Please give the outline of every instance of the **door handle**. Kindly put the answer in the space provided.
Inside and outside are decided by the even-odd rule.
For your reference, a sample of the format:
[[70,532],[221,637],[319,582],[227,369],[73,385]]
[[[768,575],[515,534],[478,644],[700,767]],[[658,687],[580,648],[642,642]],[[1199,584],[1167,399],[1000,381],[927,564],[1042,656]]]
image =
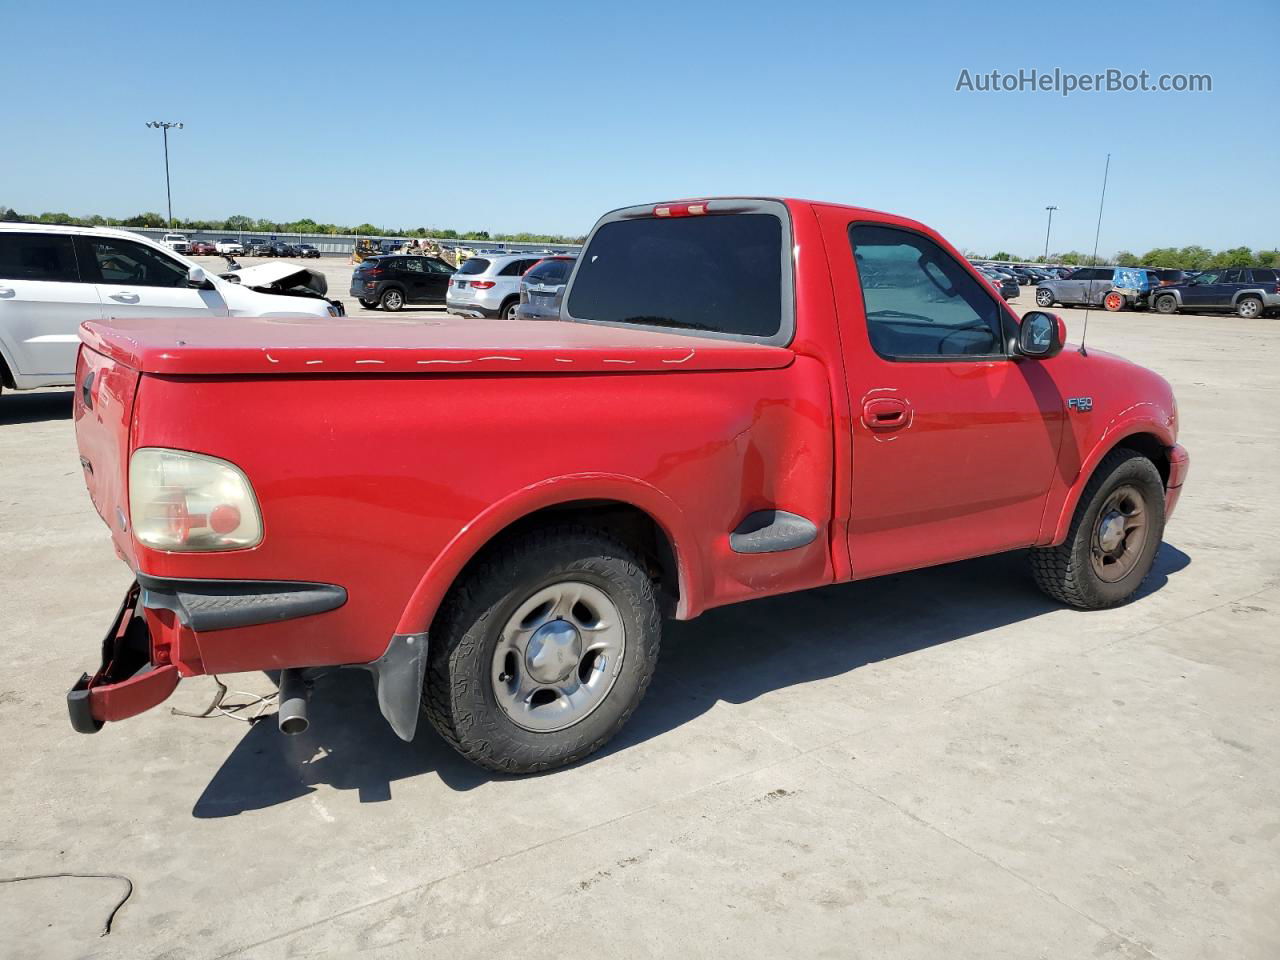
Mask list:
[[863,422],[870,429],[877,432],[885,432],[900,429],[909,423],[910,408],[906,401],[890,397],[879,397],[864,401],[863,409]]
[[122,291],[111,295],[110,298],[123,303],[138,303],[140,298],[138,294],[127,291]]

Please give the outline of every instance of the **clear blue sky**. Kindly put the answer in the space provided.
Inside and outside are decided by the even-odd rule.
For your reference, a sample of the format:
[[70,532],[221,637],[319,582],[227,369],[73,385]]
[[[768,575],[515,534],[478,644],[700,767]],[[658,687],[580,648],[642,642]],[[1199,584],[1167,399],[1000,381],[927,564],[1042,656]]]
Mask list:
[[[1280,3],[1087,3],[1014,4],[734,2],[482,2],[34,3],[0,0],[4,105],[0,139],[0,203],[22,210],[123,215],[165,208],[160,134],[142,126],[149,119],[183,120],[188,127],[171,135],[175,216],[223,217],[235,213],[285,220],[581,233],[606,209],[635,202],[719,194],[795,195],[871,206],[922,218],[962,247],[1034,254],[1044,245],[1045,204],[1057,204],[1052,248],[1091,250],[1104,154],[1113,153],[1101,252],[1198,242],[1212,247],[1280,245],[1280,127],[1276,119],[1274,42],[1280,35]],[[1086,73],[1107,69],[1212,74],[1213,93],[956,93],[958,74],[1037,67]]]

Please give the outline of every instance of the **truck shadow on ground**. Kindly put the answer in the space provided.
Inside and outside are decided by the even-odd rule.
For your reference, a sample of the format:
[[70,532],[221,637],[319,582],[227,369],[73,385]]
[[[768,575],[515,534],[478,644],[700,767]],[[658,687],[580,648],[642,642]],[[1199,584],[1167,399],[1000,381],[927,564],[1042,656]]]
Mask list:
[[[1014,553],[741,604],[709,612],[691,623],[667,623],[662,659],[646,700],[628,724],[597,758],[623,751],[694,720],[720,702],[743,704],[771,691],[831,676],[1062,609],[1038,592],[1030,580],[1023,554]],[[361,802],[390,801],[393,782],[432,772],[454,790],[466,791],[498,778],[461,759],[423,720],[414,743],[399,741],[379,714],[370,677],[362,671],[338,669],[317,679],[312,697],[310,730],[298,736],[284,737],[270,716],[253,725],[201,794],[192,811],[196,818],[220,818],[288,802],[312,793],[318,784],[358,791]],[[1164,543],[1139,597],[1156,591],[1191,562],[1186,553]]]
[[71,419],[73,390],[51,392],[11,392],[6,389],[0,399],[0,425],[35,423]]

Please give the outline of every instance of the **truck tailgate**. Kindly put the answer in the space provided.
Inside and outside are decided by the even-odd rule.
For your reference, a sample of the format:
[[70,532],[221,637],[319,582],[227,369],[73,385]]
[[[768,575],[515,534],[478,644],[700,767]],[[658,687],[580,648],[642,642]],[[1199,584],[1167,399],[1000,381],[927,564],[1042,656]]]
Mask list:
[[73,413],[78,450],[86,484],[93,504],[110,529],[117,553],[136,570],[132,540],[130,536],[127,475],[133,407],[140,374],[131,367],[82,345],[77,360]]

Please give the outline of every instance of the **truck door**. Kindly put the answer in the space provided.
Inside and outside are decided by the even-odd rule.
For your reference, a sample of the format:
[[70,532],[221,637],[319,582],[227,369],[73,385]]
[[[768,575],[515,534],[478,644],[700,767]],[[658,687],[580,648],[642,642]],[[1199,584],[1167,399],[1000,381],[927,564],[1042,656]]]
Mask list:
[[819,208],[836,299],[851,411],[852,451],[849,545],[854,575],[859,578],[1031,545],[1037,539],[1046,495],[1055,469],[1065,405],[1048,367],[1053,363],[1011,358],[1006,345],[1016,319],[961,261],[930,236],[909,225],[837,208]]

